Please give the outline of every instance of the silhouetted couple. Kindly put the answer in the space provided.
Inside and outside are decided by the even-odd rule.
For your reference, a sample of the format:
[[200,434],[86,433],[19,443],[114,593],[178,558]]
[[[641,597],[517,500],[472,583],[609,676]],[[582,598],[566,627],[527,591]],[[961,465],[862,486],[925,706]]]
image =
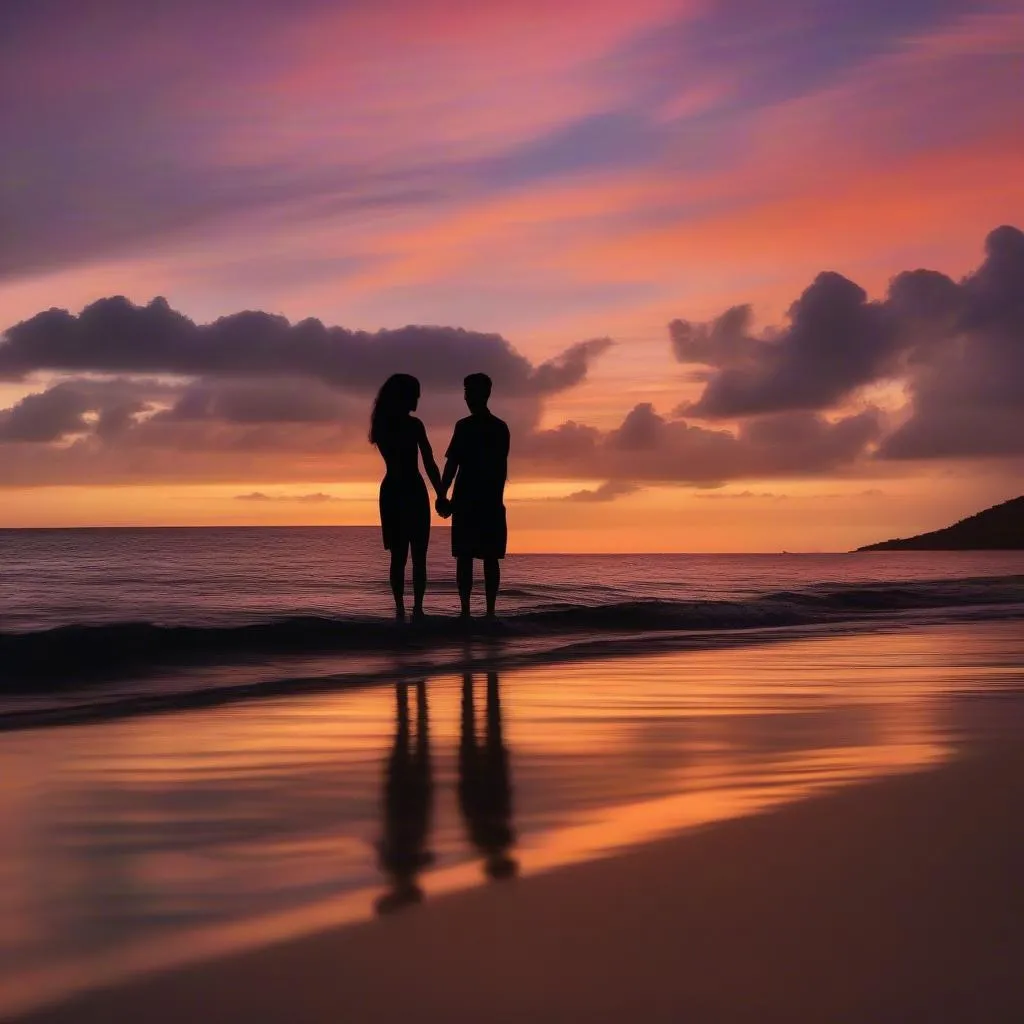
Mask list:
[[[387,913],[423,899],[418,875],[435,860],[429,846],[433,799],[433,775],[431,765],[426,683],[420,680],[415,684],[416,700],[415,732],[411,726],[407,683],[396,684],[396,730],[384,777],[383,835],[378,846],[379,863],[392,885],[376,903],[378,913]],[[481,858],[486,875],[495,881],[515,876],[518,864],[509,854],[516,838],[512,826],[512,793],[508,753],[504,741],[498,673],[486,673],[486,700],[482,735],[477,726],[473,676],[466,672],[463,677],[460,738],[458,760],[458,802],[469,840]]]
[[[390,580],[398,620],[405,617],[404,589],[406,564],[411,551],[414,600],[413,618],[422,618],[427,578],[426,561],[430,532],[430,505],[428,493],[419,471],[419,457],[436,494],[435,508],[441,517],[452,517],[451,548],[457,563],[457,580],[462,617],[469,618],[474,559],[483,560],[487,617],[493,617],[500,583],[500,560],[505,556],[507,540],[506,512],[503,501],[510,437],[507,425],[487,408],[493,384],[488,376],[478,372],[464,379],[464,396],[471,415],[457,422],[447,453],[444,473],[439,473],[423,423],[413,415],[420,399],[420,381],[407,374],[392,374],[381,388],[374,403],[369,438],[385,460],[386,474],[380,486],[380,512],[384,546],[391,553]],[[454,490],[450,501],[447,494],[454,481]]]

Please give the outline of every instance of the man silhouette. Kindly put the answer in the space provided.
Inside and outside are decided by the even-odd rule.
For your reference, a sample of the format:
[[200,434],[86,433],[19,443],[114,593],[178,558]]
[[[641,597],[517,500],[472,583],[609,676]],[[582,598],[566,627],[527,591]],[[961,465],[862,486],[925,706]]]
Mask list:
[[474,682],[471,673],[463,673],[462,711],[458,763],[458,801],[467,829],[470,840],[482,857],[486,874],[494,880],[511,878],[517,873],[518,865],[509,852],[515,843],[515,834],[512,825],[512,788],[509,767],[509,756],[503,736],[498,672],[487,672],[485,735],[478,737],[474,699]]
[[[503,501],[510,441],[509,429],[505,422],[492,414],[488,407],[493,382],[485,373],[474,373],[464,379],[464,396],[471,415],[458,421],[446,454],[446,464],[442,475],[440,496],[436,502],[438,513],[452,515],[451,543],[453,556],[457,559],[457,581],[463,619],[470,616],[470,599],[473,586],[473,559],[481,559],[484,565],[487,618],[493,618],[500,581],[499,560],[505,558],[507,538],[506,512]],[[448,490],[454,480],[454,489],[451,501],[447,498]]]

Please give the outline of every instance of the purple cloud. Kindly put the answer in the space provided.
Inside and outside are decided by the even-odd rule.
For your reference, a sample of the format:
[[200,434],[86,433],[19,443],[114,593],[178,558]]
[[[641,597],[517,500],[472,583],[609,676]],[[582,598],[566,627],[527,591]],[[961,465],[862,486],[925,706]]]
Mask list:
[[609,338],[578,342],[553,359],[535,366],[501,336],[450,327],[412,326],[373,333],[326,326],[314,318],[291,324],[285,317],[258,311],[244,311],[198,326],[159,297],[140,307],[119,296],[96,301],[76,316],[65,310],[52,309],[8,328],[0,345],[0,377],[17,380],[34,371],[159,374],[193,377],[306,377],[333,387],[364,394],[372,393],[389,374],[401,370],[418,376],[426,389],[461,390],[462,377],[472,372],[487,372],[496,381],[496,388],[509,397],[538,397],[566,389],[583,381],[592,361],[611,346]]
[[[737,479],[811,475],[846,469],[865,457],[882,432],[885,420],[875,408],[834,420],[809,412],[784,413],[747,420],[736,430],[712,429],[659,415],[649,403],[642,403],[627,413],[619,427],[603,432],[569,423],[557,429],[539,432],[516,446],[535,470],[546,474],[605,478],[610,481],[604,488],[621,488],[647,483],[674,483],[701,486]],[[592,491],[574,500],[599,500]]]
[[889,369],[900,348],[896,326],[881,304],[870,303],[864,290],[841,275],[825,271],[789,309],[789,326],[759,339],[747,335],[750,317],[747,307],[733,308],[710,325],[696,325],[677,319],[669,327],[675,357],[682,362],[699,362],[714,368],[700,400],[682,411],[703,418],[731,418],[791,410],[831,408],[860,386],[875,380]]
[[706,385],[698,401],[681,405],[677,413],[704,419],[742,419],[776,413],[823,412],[840,406],[865,386],[888,380],[904,382],[911,398],[906,421],[880,442],[880,457],[904,459],[1000,456],[1024,454],[1024,232],[1006,225],[987,236],[985,260],[975,272],[959,282],[933,270],[907,271],[894,277],[883,300],[870,302],[862,288],[838,274],[822,273],[789,310],[789,324],[753,336],[749,307],[735,307],[707,325],[677,319],[670,326],[670,341],[677,360],[705,368],[697,372]]
[[881,456],[898,459],[1024,455],[1024,231],[1004,226],[989,234],[986,245],[986,258],[979,270],[959,285],[959,310],[942,339],[914,361],[907,381],[912,401],[912,416],[883,442]]

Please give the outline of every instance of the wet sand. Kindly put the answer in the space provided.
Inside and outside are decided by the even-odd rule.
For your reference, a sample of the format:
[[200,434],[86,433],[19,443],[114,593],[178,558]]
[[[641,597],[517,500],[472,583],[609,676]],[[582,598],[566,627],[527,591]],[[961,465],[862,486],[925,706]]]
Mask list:
[[243,1021],[249,1024],[310,1024],[328,1021],[830,1021],[1024,1021],[1024,752],[1003,745],[929,771],[883,779],[658,842],[626,854],[438,898],[397,915],[138,980],[23,1018],[36,1024],[113,1024],[117,1022]]

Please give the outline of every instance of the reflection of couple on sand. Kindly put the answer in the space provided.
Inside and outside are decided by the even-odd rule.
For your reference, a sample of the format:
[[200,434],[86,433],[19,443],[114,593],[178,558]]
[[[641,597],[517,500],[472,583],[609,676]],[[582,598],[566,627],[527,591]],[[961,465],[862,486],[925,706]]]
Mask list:
[[384,789],[384,833],[378,848],[380,866],[390,877],[392,890],[377,902],[377,911],[384,913],[421,899],[422,893],[416,882],[419,872],[434,859],[427,846],[430,823],[433,787],[430,760],[426,684],[422,681],[416,683],[416,722],[415,739],[411,733],[408,700],[408,684],[396,684],[396,727],[394,743],[387,764]]
[[[411,551],[414,599],[413,618],[422,618],[426,583],[426,560],[430,529],[430,505],[427,490],[419,471],[419,458],[436,493],[435,510],[444,518],[452,517],[451,550],[457,562],[457,580],[462,617],[469,618],[474,558],[484,562],[486,615],[493,618],[500,581],[499,560],[505,557],[507,530],[503,499],[510,439],[508,426],[488,409],[492,383],[488,375],[477,373],[464,378],[464,396],[471,414],[457,422],[447,453],[443,474],[439,473],[423,423],[413,415],[420,398],[419,380],[407,374],[392,374],[381,388],[374,403],[369,438],[384,458],[387,472],[380,486],[380,512],[384,546],[391,553],[390,580],[398,619],[405,617],[404,591],[406,562]],[[454,481],[452,499],[447,494]]]
[[[380,866],[389,878],[391,890],[377,901],[377,912],[385,913],[423,899],[417,876],[434,858],[428,847],[433,797],[432,771],[430,761],[426,683],[416,682],[416,729],[413,737],[408,706],[408,684],[396,684],[396,733],[387,764],[384,791],[383,836],[378,848]],[[472,674],[466,673],[463,678],[460,739],[458,762],[458,801],[469,838],[483,861],[486,874],[497,881],[515,875],[517,862],[508,855],[515,839],[511,823],[512,805],[508,755],[503,738],[498,674],[488,671],[483,736],[478,736]]]

